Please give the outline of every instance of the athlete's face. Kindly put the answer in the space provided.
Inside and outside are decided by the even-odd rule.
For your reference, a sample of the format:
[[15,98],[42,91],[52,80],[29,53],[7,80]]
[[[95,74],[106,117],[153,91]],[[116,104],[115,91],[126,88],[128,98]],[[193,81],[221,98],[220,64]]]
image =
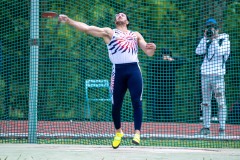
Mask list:
[[128,24],[128,22],[126,14],[122,13],[119,13],[115,15],[116,17],[115,16],[116,20],[115,21],[116,25],[121,25],[125,23],[126,24]]

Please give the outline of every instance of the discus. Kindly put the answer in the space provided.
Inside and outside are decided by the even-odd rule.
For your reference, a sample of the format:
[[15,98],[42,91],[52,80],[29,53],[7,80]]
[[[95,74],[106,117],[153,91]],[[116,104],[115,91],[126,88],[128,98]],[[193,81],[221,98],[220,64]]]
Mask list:
[[44,12],[42,14],[42,18],[54,18],[58,17],[58,14],[55,12],[49,11]]

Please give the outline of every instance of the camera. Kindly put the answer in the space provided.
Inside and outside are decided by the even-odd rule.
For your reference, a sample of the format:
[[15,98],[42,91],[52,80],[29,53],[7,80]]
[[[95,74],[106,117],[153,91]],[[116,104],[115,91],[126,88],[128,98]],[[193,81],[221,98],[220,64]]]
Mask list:
[[215,30],[212,30],[212,28],[208,28],[206,32],[206,33],[207,38],[211,38],[214,34],[215,36]]
[[209,39],[213,37],[216,33],[216,31],[218,28],[216,24],[208,24],[206,27],[206,37]]

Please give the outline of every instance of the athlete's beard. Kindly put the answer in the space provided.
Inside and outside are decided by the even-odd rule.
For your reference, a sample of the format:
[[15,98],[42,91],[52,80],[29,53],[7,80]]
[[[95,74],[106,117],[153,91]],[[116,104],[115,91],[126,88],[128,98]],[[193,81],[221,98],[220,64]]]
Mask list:
[[116,25],[119,26],[124,26],[125,24],[125,22],[123,21],[116,21]]

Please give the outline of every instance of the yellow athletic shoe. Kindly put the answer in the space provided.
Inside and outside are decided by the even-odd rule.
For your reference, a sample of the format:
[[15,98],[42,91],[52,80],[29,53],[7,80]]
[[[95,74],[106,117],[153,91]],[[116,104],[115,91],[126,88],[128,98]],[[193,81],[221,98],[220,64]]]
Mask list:
[[135,134],[134,139],[133,137],[132,143],[138,145],[140,144],[140,134]]
[[121,140],[124,134],[122,133],[116,133],[116,134],[113,141],[112,142],[112,146],[115,150],[116,149],[120,146]]

